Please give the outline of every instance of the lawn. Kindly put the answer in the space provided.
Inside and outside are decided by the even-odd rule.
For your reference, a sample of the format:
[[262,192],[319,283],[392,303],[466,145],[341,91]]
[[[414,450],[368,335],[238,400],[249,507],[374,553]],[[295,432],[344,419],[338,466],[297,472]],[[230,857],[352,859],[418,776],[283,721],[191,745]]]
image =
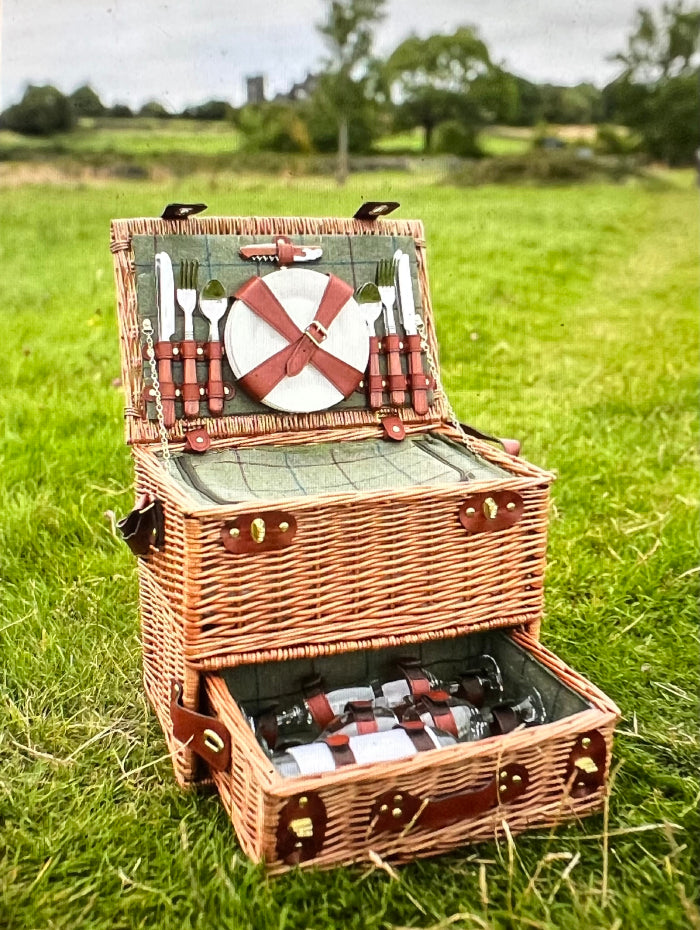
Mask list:
[[[375,173],[355,176],[342,190],[319,178],[300,181],[235,175],[172,181],[0,187],[1,315],[6,356],[1,386],[0,497],[0,664],[0,926],[11,930],[160,928],[332,928],[571,928],[700,928],[694,890],[699,858],[696,592],[698,479],[694,450],[697,378],[696,207],[688,185],[457,189],[412,177]],[[624,710],[616,745],[609,815],[516,837],[513,845],[488,843],[403,867],[394,875],[374,866],[292,873],[272,881],[244,858],[216,796],[180,793],[173,782],[163,739],[141,692],[135,561],[111,532],[106,510],[122,514],[131,507],[131,464],[123,442],[117,335],[108,229],[110,216],[158,215],[168,200],[209,202],[211,214],[351,214],[364,198],[401,200],[401,215],[425,220],[445,384],[460,417],[489,431],[522,438],[526,457],[558,472],[551,513],[544,642],[610,694]]]

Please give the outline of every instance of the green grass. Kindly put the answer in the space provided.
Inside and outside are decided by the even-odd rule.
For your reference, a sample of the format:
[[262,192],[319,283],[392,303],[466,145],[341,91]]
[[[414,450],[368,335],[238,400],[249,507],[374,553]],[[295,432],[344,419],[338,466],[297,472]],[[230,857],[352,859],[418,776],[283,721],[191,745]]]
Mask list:
[[[696,590],[698,480],[693,448],[696,426],[696,209],[688,187],[481,188],[467,191],[432,184],[427,178],[376,174],[356,176],[341,190],[318,178],[300,183],[251,177],[191,178],[183,182],[1,188],[0,308],[5,354],[0,390],[3,415],[0,439],[0,669],[0,925],[9,930],[159,928],[480,928],[677,928],[700,925],[693,894],[699,861]],[[243,858],[217,797],[179,792],[172,780],[164,743],[141,692],[135,568],[128,550],[112,536],[103,511],[125,512],[132,504],[130,459],[123,444],[117,337],[108,225],[111,216],[158,215],[168,200],[209,202],[212,214],[351,214],[363,198],[402,200],[402,215],[424,218],[445,383],[461,417],[485,429],[522,438],[527,457],[558,472],[551,515],[544,642],[607,691],[622,707],[606,841],[603,817],[515,837],[514,845],[487,843],[403,867],[396,878],[372,866],[287,875],[272,881]]]

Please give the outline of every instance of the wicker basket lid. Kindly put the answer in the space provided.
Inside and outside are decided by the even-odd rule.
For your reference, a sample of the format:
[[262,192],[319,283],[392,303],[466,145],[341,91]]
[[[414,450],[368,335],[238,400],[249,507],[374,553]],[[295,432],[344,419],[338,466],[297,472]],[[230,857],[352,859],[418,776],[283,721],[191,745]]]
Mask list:
[[[447,419],[446,404],[433,379],[437,363],[437,347],[427,276],[423,227],[419,221],[322,218],[191,217],[183,221],[149,218],[113,220],[111,230],[111,249],[114,255],[121,345],[122,379],[126,396],[127,442],[156,444],[161,441],[143,324],[148,319],[157,343],[158,316],[154,262],[156,253],[165,252],[171,257],[176,283],[181,262],[188,260],[199,262],[199,288],[211,279],[221,280],[230,298],[251,278],[261,277],[273,285],[277,275],[276,266],[242,256],[245,247],[270,243],[277,236],[288,237],[294,247],[320,248],[323,254],[307,269],[296,265],[281,274],[295,275],[291,281],[328,281],[330,275],[345,283],[351,295],[329,331],[327,349],[359,372],[356,389],[348,393],[330,385],[311,363],[274,394],[256,395],[245,381],[239,381],[257,356],[254,344],[261,330],[240,301],[232,300],[219,330],[227,349],[221,364],[226,393],[221,414],[213,414],[207,402],[209,324],[197,307],[194,314],[195,367],[200,395],[197,416],[186,416],[180,393],[175,397],[175,421],[166,429],[168,442],[178,443],[193,429],[204,428],[212,438],[250,437],[267,434],[288,434],[290,438],[311,430],[334,430],[360,436],[380,433],[379,420],[389,412],[409,424],[430,428]],[[387,388],[381,410],[370,406],[366,375],[368,333],[351,294],[366,281],[374,280],[378,259],[391,257],[398,248],[409,255],[415,307],[424,325],[423,348],[429,347],[432,362],[424,350],[421,362],[429,385],[427,413],[418,415],[411,405],[410,389],[405,392],[406,403],[396,407]],[[180,349],[184,334],[184,314],[175,306],[175,332],[171,340],[173,390],[178,390],[184,375]],[[303,325],[306,316],[292,307],[292,293],[282,295],[285,308]],[[236,332],[239,324],[250,334],[250,345]],[[386,359],[380,355],[380,375],[386,377]],[[405,375],[409,368],[405,353],[400,360]],[[305,314],[312,312],[312,303],[310,290]],[[276,336],[268,334],[268,353]],[[398,333],[401,339],[401,319],[397,310]]]

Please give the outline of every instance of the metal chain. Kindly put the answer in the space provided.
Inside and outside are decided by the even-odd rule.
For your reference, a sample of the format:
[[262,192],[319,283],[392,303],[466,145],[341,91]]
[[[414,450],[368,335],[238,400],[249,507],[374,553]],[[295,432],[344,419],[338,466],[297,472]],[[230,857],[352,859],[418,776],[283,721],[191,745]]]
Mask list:
[[151,379],[157,417],[158,427],[161,445],[163,465],[167,468],[170,457],[170,450],[167,431],[164,421],[164,415],[154,347],[153,334],[153,326],[147,317],[143,322],[142,329],[146,342],[146,352],[151,371]]
[[428,362],[428,366],[435,382],[437,391],[442,395],[443,400],[448,416],[448,423],[456,429],[468,446],[470,443],[470,439],[463,429],[459,420],[452,406],[448,396],[443,386],[438,368],[430,345],[428,340],[424,320],[416,313],[416,325],[420,337],[421,349],[424,352]]

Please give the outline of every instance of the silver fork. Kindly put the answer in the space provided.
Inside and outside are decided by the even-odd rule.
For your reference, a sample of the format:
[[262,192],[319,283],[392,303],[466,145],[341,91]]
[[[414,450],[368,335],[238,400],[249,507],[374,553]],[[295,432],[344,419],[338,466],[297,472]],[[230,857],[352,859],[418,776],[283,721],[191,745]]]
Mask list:
[[391,403],[401,407],[405,401],[405,391],[396,385],[402,383],[403,376],[400,357],[400,350],[401,346],[397,334],[394,312],[394,307],[396,296],[396,288],[395,284],[397,265],[396,260],[382,259],[377,264],[376,280],[384,311],[385,326],[386,332],[383,342],[386,357]]
[[196,417],[199,412],[199,390],[197,381],[196,360],[196,346],[194,342],[194,328],[193,317],[197,304],[197,285],[199,262],[195,260],[181,260],[179,272],[179,285],[176,291],[177,302],[184,316],[184,340],[182,348],[183,366],[184,366],[183,379],[184,412],[187,417]]

